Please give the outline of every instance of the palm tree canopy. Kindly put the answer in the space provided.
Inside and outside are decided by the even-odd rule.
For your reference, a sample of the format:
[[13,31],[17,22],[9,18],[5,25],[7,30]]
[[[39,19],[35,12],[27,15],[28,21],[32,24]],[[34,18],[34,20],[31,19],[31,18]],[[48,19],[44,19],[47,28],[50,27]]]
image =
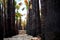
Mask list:
[[20,5],[17,5],[15,7],[18,11],[20,7]]

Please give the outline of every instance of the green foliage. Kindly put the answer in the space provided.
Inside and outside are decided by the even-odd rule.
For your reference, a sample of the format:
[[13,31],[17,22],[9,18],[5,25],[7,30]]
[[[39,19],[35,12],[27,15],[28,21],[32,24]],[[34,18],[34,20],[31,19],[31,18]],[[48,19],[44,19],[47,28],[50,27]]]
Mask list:
[[2,0],[0,0],[0,5],[2,2]]
[[1,0],[0,1],[1,3]]
[[26,9],[28,9],[28,5],[26,5]]
[[15,20],[18,20],[18,17],[21,17],[21,13],[18,12],[18,11],[20,7],[19,5],[16,5],[16,0],[15,2],[15,7],[17,10],[17,12],[15,14]]
[[21,6],[17,5],[15,7],[18,11],[20,7]]
[[22,14],[18,12],[15,14],[15,18],[17,21],[19,16],[21,19]]
[[14,4],[16,7],[16,1],[14,0]]

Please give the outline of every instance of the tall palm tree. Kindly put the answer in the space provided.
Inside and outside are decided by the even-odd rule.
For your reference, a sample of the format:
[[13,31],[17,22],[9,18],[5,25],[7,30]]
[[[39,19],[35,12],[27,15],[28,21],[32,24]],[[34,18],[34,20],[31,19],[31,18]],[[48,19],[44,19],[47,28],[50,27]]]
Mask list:
[[[40,25],[39,0],[32,0],[32,9],[29,10],[29,14],[28,15],[29,15],[29,18],[28,18],[28,24],[27,24],[27,27],[26,26],[27,30],[29,30],[28,32],[30,33],[27,33],[33,36],[36,36],[39,35],[41,33],[41,25]],[[28,28],[27,27],[28,27]]]

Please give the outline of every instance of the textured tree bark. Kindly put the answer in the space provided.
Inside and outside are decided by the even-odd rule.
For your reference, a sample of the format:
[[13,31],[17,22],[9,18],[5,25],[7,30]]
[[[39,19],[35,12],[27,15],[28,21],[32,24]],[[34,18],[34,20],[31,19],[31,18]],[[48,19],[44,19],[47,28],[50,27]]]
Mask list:
[[[58,24],[60,23],[59,19],[60,15],[59,17],[60,14],[59,9],[60,11],[59,6],[59,1],[57,0],[41,0],[42,9],[41,7],[42,11],[42,13],[44,17],[45,21],[43,26],[42,24],[42,28],[43,40],[54,40],[59,40],[59,36],[58,39],[57,38],[56,36],[56,39],[55,38],[56,35],[60,33],[59,29],[60,31],[59,27],[60,25]],[[59,22],[58,23],[58,21],[59,21]],[[43,29],[44,29],[44,30],[43,31]],[[46,39],[44,39],[44,38],[45,38]],[[58,25],[59,25],[59,26],[58,26]]]
[[5,37],[10,37],[14,35],[18,34],[18,29],[15,25],[15,11],[14,0],[7,0],[7,12],[6,19],[7,17],[5,24],[6,25],[5,30],[6,30],[5,35],[6,33]]
[[45,27],[46,29],[45,24],[45,18],[47,15],[47,0],[40,0],[41,2],[41,32],[42,40],[45,40]]
[[2,18],[3,20],[2,15],[2,6],[1,8],[2,3],[0,1],[0,40],[3,40],[3,30],[2,21],[3,23]]
[[26,28],[28,27],[27,31],[28,30],[29,30],[28,33],[33,36],[37,36],[37,35],[41,34],[41,27],[40,20],[39,7],[39,0],[32,0],[32,9],[29,10],[29,12],[28,16],[29,14],[28,22],[27,26],[28,25]]

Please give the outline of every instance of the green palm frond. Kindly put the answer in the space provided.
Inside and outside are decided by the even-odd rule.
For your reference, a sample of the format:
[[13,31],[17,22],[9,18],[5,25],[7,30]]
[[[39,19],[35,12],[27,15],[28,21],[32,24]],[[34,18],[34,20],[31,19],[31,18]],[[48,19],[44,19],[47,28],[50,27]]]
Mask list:
[[15,15],[15,18],[17,21],[19,16],[21,19],[22,14],[17,12]]
[[15,7],[18,11],[20,7],[20,5],[17,5]]

